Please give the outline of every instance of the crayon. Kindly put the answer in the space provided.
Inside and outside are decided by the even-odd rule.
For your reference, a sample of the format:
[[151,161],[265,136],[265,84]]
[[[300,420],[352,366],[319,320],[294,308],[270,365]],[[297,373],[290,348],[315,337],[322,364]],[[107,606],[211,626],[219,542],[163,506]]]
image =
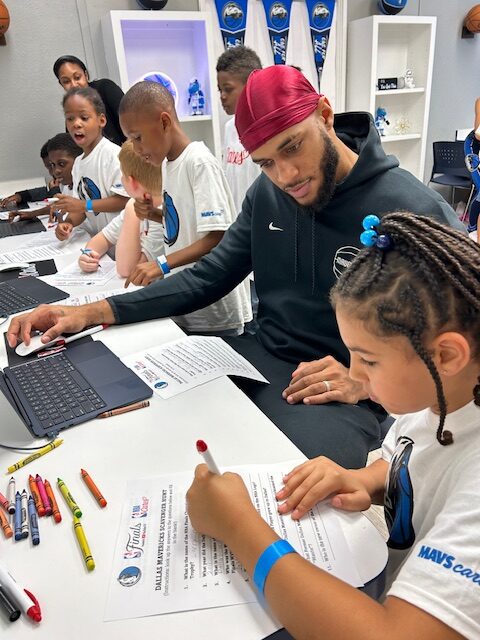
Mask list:
[[27,493],[25,489],[21,492],[21,538],[23,539],[28,538],[29,533],[28,530],[27,516],[28,508]]
[[81,522],[76,516],[73,517],[74,531],[76,536],[88,571],[92,571],[95,567],[95,563],[92,555],[86,538],[83,529]]
[[74,516],[78,518],[82,517],[82,513],[78,505],[69,491],[65,483],[59,478],[57,478],[57,483],[60,491],[64,497],[66,501],[68,506],[71,510]]
[[34,501],[31,495],[28,499],[28,511],[30,527],[31,536],[33,545],[38,545],[40,542],[37,513],[35,507]]
[[43,481],[40,475],[36,474],[35,480],[37,485],[41,500],[45,508],[45,516],[48,516],[52,514],[52,507],[48,498]]
[[2,528],[4,535],[6,538],[10,538],[13,536],[13,532],[11,527],[5,514],[0,510],[0,527]]
[[84,481],[94,497],[97,501],[99,505],[103,508],[108,504],[106,500],[92,479],[88,472],[81,468],[81,474]]
[[16,505],[15,486],[15,480],[13,476],[12,476],[9,481],[7,494],[9,502],[9,506],[8,511],[12,516],[15,512]]
[[51,504],[52,508],[52,514],[55,521],[57,523],[61,522],[62,518],[61,514],[59,510],[57,502],[52,489],[51,485],[47,479],[45,479],[44,484],[46,492]]
[[35,479],[32,475],[29,475],[29,484],[31,495],[33,498],[37,512],[39,517],[45,516],[45,508],[42,503],[41,499]]

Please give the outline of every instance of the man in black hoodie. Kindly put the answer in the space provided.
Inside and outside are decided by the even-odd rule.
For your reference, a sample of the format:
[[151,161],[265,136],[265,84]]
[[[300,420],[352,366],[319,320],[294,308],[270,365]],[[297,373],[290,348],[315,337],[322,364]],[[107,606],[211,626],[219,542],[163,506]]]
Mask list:
[[[80,307],[42,307],[12,321],[7,336],[12,347],[20,336],[27,340],[30,329],[47,329],[44,340],[100,323],[126,323],[183,314],[202,308],[226,295],[253,270],[259,299],[257,335],[226,339],[270,380],[270,386],[243,380],[239,385],[270,419],[309,457],[324,454],[346,467],[362,467],[369,450],[379,444],[380,422],[385,416],[382,409],[368,400],[362,388],[348,377],[348,352],[342,344],[329,298],[330,287],[360,249],[359,235],[364,216],[402,209],[428,215],[456,227],[459,223],[446,201],[399,167],[397,159],[384,153],[371,116],[364,112],[335,116],[325,96],[319,96],[301,73],[291,67],[276,66],[253,72],[239,100],[235,122],[243,145],[264,171],[248,191],[240,214],[216,248],[191,267],[138,291]],[[156,107],[144,100],[135,105],[136,131],[126,131],[141,156],[147,154],[145,135],[152,123],[139,115],[147,107],[151,119]]]

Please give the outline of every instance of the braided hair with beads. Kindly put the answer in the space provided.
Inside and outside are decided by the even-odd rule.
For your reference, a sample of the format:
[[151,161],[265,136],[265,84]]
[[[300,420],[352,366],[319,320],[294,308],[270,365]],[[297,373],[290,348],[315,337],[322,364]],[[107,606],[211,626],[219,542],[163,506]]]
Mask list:
[[[461,233],[430,218],[406,212],[398,212],[384,215],[378,229],[379,238],[387,238],[389,242],[386,248],[379,243],[362,250],[332,289],[331,298],[333,306],[340,303],[377,335],[385,336],[404,335],[428,369],[435,384],[440,415],[437,436],[438,442],[444,446],[454,441],[451,432],[443,430],[448,409],[440,375],[426,346],[428,338],[443,331],[460,331],[468,337],[474,359],[480,360],[480,245]],[[473,391],[475,404],[480,405],[480,379]]]

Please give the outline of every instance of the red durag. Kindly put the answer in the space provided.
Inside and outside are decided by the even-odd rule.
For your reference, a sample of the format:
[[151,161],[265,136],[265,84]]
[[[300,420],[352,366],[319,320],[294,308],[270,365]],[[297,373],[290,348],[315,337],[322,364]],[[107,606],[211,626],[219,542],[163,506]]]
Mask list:
[[260,70],[256,70],[251,73],[238,101],[235,116],[235,124],[243,147],[250,153],[276,135],[307,118],[316,108],[321,97],[301,72],[289,66],[276,65]]

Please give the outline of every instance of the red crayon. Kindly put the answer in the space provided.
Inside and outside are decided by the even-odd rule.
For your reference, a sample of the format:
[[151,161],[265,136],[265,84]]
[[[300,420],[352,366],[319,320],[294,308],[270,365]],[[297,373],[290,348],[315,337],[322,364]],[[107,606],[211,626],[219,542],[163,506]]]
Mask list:
[[29,485],[30,489],[35,505],[39,517],[45,516],[45,508],[42,502],[35,479],[32,475],[29,475]]
[[81,474],[87,486],[101,507],[104,508],[107,504],[107,502],[96,485],[93,481],[89,474],[83,469],[81,469]]
[[45,508],[45,515],[48,516],[52,514],[52,507],[49,499],[46,492],[44,484],[40,475],[37,474],[35,479],[42,502]]

